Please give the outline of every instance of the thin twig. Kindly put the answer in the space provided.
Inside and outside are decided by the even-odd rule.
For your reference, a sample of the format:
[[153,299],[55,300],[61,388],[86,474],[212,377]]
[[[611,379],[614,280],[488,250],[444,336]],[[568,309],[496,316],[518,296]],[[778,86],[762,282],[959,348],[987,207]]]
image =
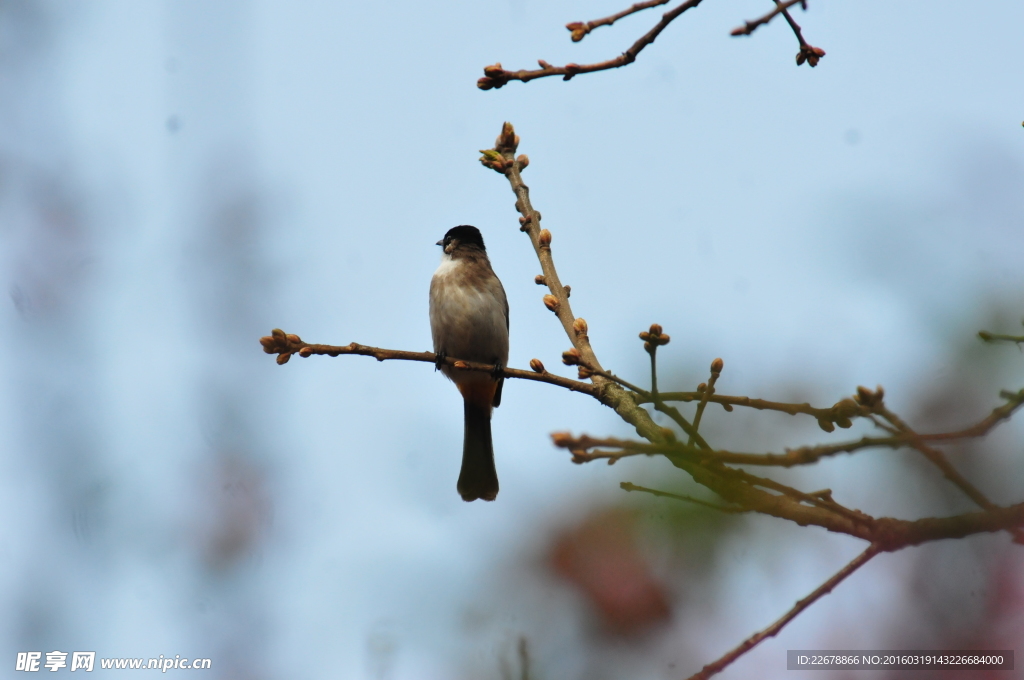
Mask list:
[[595,20],[584,22],[571,22],[565,26],[572,34],[571,38],[573,42],[578,42],[581,40],[594,29],[603,26],[611,26],[618,20],[634,13],[657,6],[666,4],[671,0],[648,0],[645,2],[639,2],[624,10],[610,16]]
[[743,26],[733,29],[731,36],[742,36],[752,34],[759,26],[767,24],[776,16],[786,11],[790,7],[796,4],[804,2],[806,0],[787,0],[784,2],[777,2],[774,9],[761,17],[752,21],[746,21]]
[[570,80],[578,74],[607,70],[621,67],[633,62],[644,48],[651,44],[668,25],[684,12],[699,5],[702,0],[689,0],[665,13],[656,25],[619,56],[602,62],[587,64],[570,63],[563,66],[554,66],[543,60],[539,60],[540,69],[530,70],[507,71],[498,63],[484,68],[485,76],[477,81],[477,86],[483,90],[497,89],[514,80],[525,82],[543,77],[562,76],[564,80]]
[[705,439],[701,436],[690,422],[674,407],[658,400],[653,403],[656,410],[669,416],[688,436],[691,441],[702,449],[711,451],[711,447]]
[[[827,422],[834,422],[838,419],[850,419],[858,417],[867,417],[871,413],[870,409],[860,406],[850,399],[845,399],[828,408],[813,407],[808,403],[785,403],[747,397],[703,393],[699,391],[691,392],[662,392],[660,396],[662,400],[668,402],[677,401],[682,402],[705,401],[719,404],[728,410],[735,406],[747,407],[759,410],[772,410],[792,415],[805,414]],[[639,402],[652,401],[649,399]]]
[[879,553],[881,549],[873,544],[806,597],[797,602],[787,613],[766,629],[755,634],[713,663],[704,666],[701,671],[691,676],[688,680],[705,680],[718,673],[766,638],[775,636],[794,618],[816,601],[833,590],[836,586]]
[[[1000,507],[993,503],[976,487],[957,470],[947,458],[943,452],[927,445],[923,441],[911,440],[909,446],[920,452],[924,457],[941,471],[944,477],[956,486],[977,505],[986,510],[993,510]],[[881,404],[877,409],[879,414],[900,431],[912,435],[916,435],[913,429],[904,421]],[[1010,532],[1015,542],[1024,545],[1024,530],[1012,529]]]
[[915,438],[925,441],[941,441],[984,436],[999,423],[1010,418],[1014,412],[1024,404],[1024,389],[1017,392],[1001,391],[1000,396],[1007,400],[1006,404],[993,409],[989,416],[973,426],[955,432],[932,434],[916,434]]
[[630,390],[645,400],[651,400],[651,393],[621,378],[610,372],[583,365],[592,373],[608,379]]
[[815,506],[827,511],[838,513],[855,522],[863,522],[873,520],[871,516],[857,510],[849,509],[833,500],[830,489],[827,495],[820,492],[808,494],[770,479],[753,475],[742,470],[722,466],[721,470],[725,471],[730,475],[743,481],[753,486],[758,486],[779,492],[795,500]]
[[[1024,394],[1013,394],[1014,399],[1005,406],[995,409],[992,414],[976,425],[954,433],[920,434],[910,430],[888,437],[864,437],[860,439],[833,444],[809,446],[787,450],[783,453],[742,453],[725,450],[712,450],[708,447],[694,448],[692,444],[670,441],[652,443],[612,438],[599,439],[586,436],[573,440],[564,446],[578,452],[578,462],[587,462],[598,459],[616,459],[629,455],[645,454],[684,455],[698,455],[703,460],[714,460],[725,464],[783,467],[790,467],[814,463],[823,458],[873,448],[892,448],[914,447],[926,441],[948,442],[958,439],[981,436],[1006,419],[1024,402]],[[960,476],[960,482],[953,481],[964,488],[971,485]],[[613,450],[587,453],[592,448],[604,448]],[[951,481],[959,476],[953,469]]]
[[[715,390],[715,385],[721,373],[724,364],[720,358],[716,358],[711,365],[711,374],[708,383],[698,386],[698,391],[702,395],[696,411],[693,424],[695,430],[699,430],[701,420],[710,396],[714,394]],[[693,438],[691,437],[688,443],[693,445]]]
[[[528,235],[542,269],[543,282],[548,286],[549,294],[544,297],[544,305],[557,316],[566,334],[579,354],[581,364],[603,373],[603,369],[592,347],[585,322],[574,316],[566,287],[561,282],[552,257],[551,232],[541,227],[542,215],[532,205],[529,194],[529,188],[522,179],[522,173],[530,161],[525,155],[516,156],[519,139],[511,123],[505,122],[495,144],[495,148],[482,151],[481,164],[504,175],[516,197],[515,207],[521,213],[520,230]],[[641,436],[653,442],[666,440],[666,434],[653,420],[648,412],[636,404],[633,397],[612,380],[600,374],[595,374],[590,377],[596,387],[593,395],[633,426]]]
[[869,448],[900,448],[910,445],[911,439],[904,435],[883,438],[865,437],[857,440],[829,445],[821,445],[789,449],[784,453],[742,453],[725,450],[703,449],[686,443],[669,441],[657,443],[651,443],[611,438],[599,439],[584,437],[574,441],[572,447],[582,452],[598,447],[623,450],[604,451],[587,454],[580,462],[603,458],[618,458],[628,455],[651,455],[655,454],[672,455],[696,455],[703,460],[714,460],[725,464],[782,467],[791,467],[813,463],[823,458],[843,453],[850,453]]
[[977,334],[983,341],[988,342],[1003,341],[1017,343],[1024,343],[1024,336],[1017,336],[1002,334],[995,334],[985,331],[981,331]]
[[639,491],[651,494],[655,496],[675,499],[680,500],[716,510],[724,513],[737,514],[745,513],[751,511],[749,509],[724,506],[685,495],[661,491],[633,484],[629,482],[620,482],[620,488],[626,491]]
[[[379,361],[392,360],[402,360],[436,364],[436,355],[432,352],[416,352],[379,348],[353,343],[343,346],[304,343],[299,336],[275,329],[273,334],[259,339],[267,354],[278,354],[278,364],[287,363],[293,353],[305,358],[314,355],[325,355],[335,357],[341,355],[355,355],[372,356]],[[593,396],[597,396],[597,389],[595,385],[544,372],[540,373],[533,371],[502,367],[502,373],[504,377],[530,380],[554,385]],[[494,365],[461,360],[457,358],[447,357],[444,363],[460,370],[494,373]]]
[[[825,51],[821,48],[810,45],[803,37],[801,28],[795,21],[787,9],[783,9],[782,14],[790,26],[798,40],[800,46],[800,50],[796,56],[796,62],[798,66],[806,61],[812,68],[816,66],[821,58],[825,56]],[[780,4],[780,0],[775,0],[777,6]]]

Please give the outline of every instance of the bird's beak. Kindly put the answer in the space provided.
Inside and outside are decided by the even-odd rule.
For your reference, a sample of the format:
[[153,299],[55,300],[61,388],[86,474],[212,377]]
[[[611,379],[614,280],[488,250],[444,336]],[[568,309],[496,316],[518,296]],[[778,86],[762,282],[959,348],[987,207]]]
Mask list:
[[443,240],[439,240],[435,245],[439,246],[443,246]]

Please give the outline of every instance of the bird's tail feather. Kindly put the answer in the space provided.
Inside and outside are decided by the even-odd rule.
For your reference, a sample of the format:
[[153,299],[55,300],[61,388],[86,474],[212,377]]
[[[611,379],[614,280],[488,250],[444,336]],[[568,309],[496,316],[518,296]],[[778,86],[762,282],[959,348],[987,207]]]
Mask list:
[[477,400],[466,398],[464,402],[465,423],[463,457],[461,470],[456,489],[466,502],[480,499],[491,501],[495,500],[499,489],[493,454],[491,431],[491,408],[489,402],[483,406],[473,402]]

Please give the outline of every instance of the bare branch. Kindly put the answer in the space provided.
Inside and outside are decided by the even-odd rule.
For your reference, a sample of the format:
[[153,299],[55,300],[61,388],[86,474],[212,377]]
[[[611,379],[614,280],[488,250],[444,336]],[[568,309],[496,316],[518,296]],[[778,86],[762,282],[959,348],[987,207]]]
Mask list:
[[984,341],[990,343],[1000,341],[1017,343],[1018,344],[1024,344],[1024,336],[1017,336],[1002,334],[995,334],[985,331],[979,331],[978,336]]
[[688,436],[690,441],[705,450],[710,450],[711,448],[704,438],[700,435],[696,429],[676,408],[658,400],[654,402],[655,409],[669,416]]
[[724,506],[699,499],[685,495],[671,493],[657,490],[633,484],[629,482],[620,482],[620,488],[628,492],[633,491],[641,491],[655,496],[675,499],[695,504],[722,512],[733,514],[737,514],[749,512],[749,509]]
[[[709,397],[715,393],[715,385],[724,367],[724,361],[720,358],[716,358],[712,363],[710,368],[711,374],[708,383],[699,385],[697,390],[701,395],[701,399],[696,411],[693,424],[695,430],[698,430],[704,412],[708,402]],[[693,438],[691,437],[688,443],[693,444]]]
[[485,76],[477,81],[477,86],[483,90],[497,89],[514,80],[525,82],[543,77],[562,76],[564,80],[570,80],[578,74],[613,69],[632,63],[643,49],[652,43],[667,26],[685,11],[699,5],[702,0],[688,0],[663,15],[661,20],[649,31],[618,57],[601,62],[583,65],[572,63],[561,66],[554,66],[543,60],[539,60],[540,69],[530,70],[507,71],[498,63],[484,68]]
[[[976,487],[963,476],[949,461],[943,452],[927,445],[923,441],[911,439],[909,446],[920,452],[928,460],[940,470],[945,477],[980,507],[986,510],[992,510],[998,507],[993,503]],[[900,418],[883,406],[879,405],[878,410],[879,414],[892,424],[899,431],[915,437],[916,432]],[[1015,542],[1024,545],[1024,530],[1016,529],[1010,532],[1013,536]]]
[[753,33],[759,26],[769,23],[773,18],[781,13],[786,12],[788,8],[796,4],[805,2],[807,0],[787,0],[784,2],[776,2],[776,7],[766,14],[759,18],[752,21],[746,21],[743,26],[737,28],[731,31],[731,35],[735,37],[749,35]]
[[[713,460],[726,464],[786,467],[815,463],[822,458],[872,448],[892,448],[913,447],[926,441],[949,442],[961,439],[983,436],[1001,422],[1007,419],[1024,404],[1024,389],[1017,393],[1003,392],[1002,396],[1007,399],[1007,403],[994,409],[991,414],[975,425],[955,432],[922,434],[914,432],[880,403],[867,407],[849,402],[857,409],[878,409],[906,429],[887,437],[863,437],[857,440],[787,449],[784,453],[741,453],[724,450],[699,449],[687,444],[671,441],[652,443],[623,440],[613,438],[597,439],[586,436],[568,442],[563,445],[573,450],[575,462],[587,462],[598,459],[616,459],[630,455],[688,455],[698,454],[702,460]],[[813,409],[805,404],[779,404],[765,402],[773,405],[762,407],[787,412],[790,406],[796,412],[817,416],[820,424],[823,418],[822,409]],[[750,400],[745,397],[724,397],[720,395],[709,395],[709,401],[753,406],[762,400]],[[677,397],[681,395],[698,397],[701,393],[672,393]],[[593,448],[605,448],[614,450],[586,453]],[[971,485],[960,477],[962,481],[953,483]],[[959,476],[953,469],[954,478]]]
[[799,2],[806,11],[806,0],[788,0],[784,3],[780,0],[774,0],[776,8],[767,14],[756,20],[745,22],[744,26],[736,28],[731,33],[732,37],[749,35],[761,25],[768,24],[777,14],[782,14],[793,31],[800,45],[800,49],[796,56],[796,62],[798,66],[806,62],[812,67],[816,66],[822,57],[826,54],[823,49],[810,45],[803,37],[801,28],[794,20],[787,9]]
[[[889,518],[874,518],[862,512],[844,507],[835,502],[828,490],[807,494],[778,483],[723,465],[721,461],[729,457],[743,455],[726,452],[711,452],[684,444],[663,442],[651,444],[613,439],[599,440],[584,436],[575,439],[567,433],[554,433],[551,438],[557,447],[569,449],[577,463],[603,458],[610,460],[632,455],[662,453],[675,466],[688,472],[696,481],[737,506],[804,525],[815,525],[834,532],[843,533],[884,546],[885,550],[896,550],[906,546],[943,538],[956,538],[974,533],[1006,530],[1024,525],[1024,503],[946,518],[928,518],[911,521]],[[590,448],[609,445],[621,447],[620,451],[587,453]],[[782,495],[768,494],[757,486],[779,491]]]
[[[325,355],[335,357],[341,355],[355,355],[372,356],[379,361],[392,360],[402,360],[437,364],[436,355],[432,352],[416,352],[378,348],[354,343],[343,346],[304,343],[297,335],[285,333],[279,329],[274,329],[271,335],[259,339],[267,354],[278,354],[277,363],[284,365],[294,353],[304,358],[315,355]],[[594,385],[552,374],[544,370],[540,372],[509,368],[502,368],[503,377],[531,380],[550,384],[597,397],[597,390]],[[460,370],[494,373],[494,365],[461,360],[457,358],[447,357],[445,363]]]
[[718,673],[741,656],[765,639],[777,635],[785,625],[816,601],[833,590],[842,581],[870,560],[881,551],[879,547],[872,545],[806,597],[797,602],[786,614],[770,626],[747,639],[737,647],[716,661],[703,667],[701,671],[691,676],[688,680],[705,680]]
[[613,24],[618,20],[634,13],[657,6],[666,4],[671,0],[647,0],[649,1],[636,3],[624,10],[610,16],[595,20],[586,22],[571,22],[565,26],[572,34],[571,38],[573,42],[579,42],[589,33],[594,29],[603,26],[609,26]]
[[[820,48],[810,45],[803,37],[801,28],[792,17],[787,9],[783,9],[782,14],[793,31],[797,39],[800,46],[800,50],[796,56],[796,62],[798,66],[806,61],[812,68],[816,66],[821,58],[825,55],[825,51]],[[777,6],[780,4],[780,0],[775,0]],[[802,7],[806,10],[806,2]]]
[[990,415],[975,425],[956,432],[933,434],[917,434],[916,438],[923,441],[941,441],[984,436],[998,424],[1010,418],[1014,412],[1024,404],[1024,388],[1016,393],[1008,391],[1000,391],[1000,396],[1007,400],[1007,404],[994,408]]
[[[717,403],[730,412],[734,406],[750,407],[759,410],[772,410],[792,415],[803,414],[812,416],[822,423],[834,423],[844,428],[851,427],[851,419],[859,417],[868,417],[872,413],[871,409],[858,404],[853,399],[845,399],[828,408],[816,408],[807,403],[785,403],[747,397],[712,394],[706,394],[700,391],[692,392],[663,392],[659,395],[663,401],[669,402],[676,401],[687,403],[692,401]],[[653,400],[642,396],[639,403],[646,403]],[[827,431],[832,432],[835,428],[822,427]]]
[[557,316],[580,358],[581,368],[590,367],[596,372],[589,377],[595,385],[597,398],[615,411],[627,422],[634,426],[639,435],[650,441],[659,442],[666,439],[667,433],[654,422],[648,412],[636,404],[633,397],[614,382],[595,371],[604,371],[591,345],[586,322],[573,316],[567,287],[562,284],[555,267],[551,251],[552,233],[541,227],[541,213],[533,208],[529,195],[529,187],[523,182],[522,172],[530,162],[525,155],[515,156],[519,141],[511,123],[506,122],[496,141],[495,148],[482,151],[481,163],[506,177],[516,198],[515,208],[520,212],[520,230],[526,233],[530,239],[542,268],[542,278],[538,280],[549,288],[549,294],[543,297],[543,304]]

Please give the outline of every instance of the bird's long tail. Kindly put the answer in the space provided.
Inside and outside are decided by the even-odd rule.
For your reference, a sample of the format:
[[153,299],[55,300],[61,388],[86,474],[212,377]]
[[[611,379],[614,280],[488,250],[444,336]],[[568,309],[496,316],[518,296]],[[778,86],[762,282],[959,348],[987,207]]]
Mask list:
[[490,399],[484,400],[465,398],[464,403],[465,423],[463,457],[461,470],[457,485],[457,490],[464,501],[473,501],[479,499],[490,501],[495,500],[499,487],[494,460],[491,433],[491,410]]

